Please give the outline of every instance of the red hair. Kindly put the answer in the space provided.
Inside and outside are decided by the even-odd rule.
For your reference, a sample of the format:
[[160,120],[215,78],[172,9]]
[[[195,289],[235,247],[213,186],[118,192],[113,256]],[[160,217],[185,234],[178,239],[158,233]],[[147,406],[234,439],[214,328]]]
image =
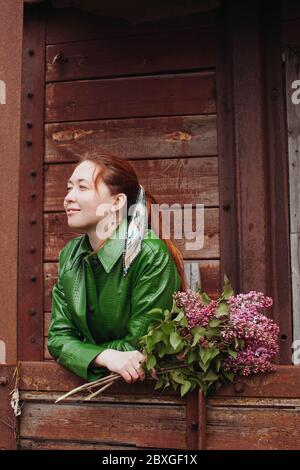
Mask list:
[[[129,207],[135,203],[139,192],[139,183],[137,175],[131,164],[126,160],[118,157],[112,154],[103,154],[99,153],[90,155],[83,160],[93,161],[99,169],[94,181],[97,188],[101,178],[108,187],[112,196],[123,192],[127,197],[127,207]],[[186,291],[187,287],[182,254],[173,242],[169,239],[163,239],[174,261],[181,278],[181,290]],[[146,202],[148,214],[148,227],[151,227],[151,204],[157,204],[156,199],[146,191]],[[159,227],[156,233],[161,238],[160,230],[162,225],[161,220],[161,212],[159,212]]]

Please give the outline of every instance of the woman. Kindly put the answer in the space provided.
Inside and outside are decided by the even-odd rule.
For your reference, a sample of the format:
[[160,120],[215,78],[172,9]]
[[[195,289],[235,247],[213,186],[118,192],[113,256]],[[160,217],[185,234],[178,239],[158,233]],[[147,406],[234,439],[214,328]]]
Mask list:
[[69,227],[84,234],[69,241],[59,254],[58,280],[52,291],[52,318],[48,335],[48,348],[50,353],[58,362],[88,381],[95,380],[103,375],[107,369],[120,374],[128,384],[145,378],[140,364],[146,359],[139,350],[139,339],[146,334],[153,317],[148,313],[154,308],[170,309],[172,305],[172,292],[185,288],[185,283],[182,256],[170,240],[161,240],[148,226],[151,219],[151,202],[155,202],[139,184],[135,171],[126,160],[110,155],[95,155],[77,165],[69,181],[64,206],[67,214]]

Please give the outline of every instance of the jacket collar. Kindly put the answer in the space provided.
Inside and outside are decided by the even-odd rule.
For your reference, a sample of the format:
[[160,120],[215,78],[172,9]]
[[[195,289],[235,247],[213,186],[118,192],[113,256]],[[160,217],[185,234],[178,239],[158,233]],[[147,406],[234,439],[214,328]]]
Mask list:
[[[112,235],[106,242],[103,247],[98,250],[97,255],[98,258],[106,272],[109,273],[116,262],[122,254],[125,248],[125,242],[127,234],[127,219],[125,216]],[[76,259],[81,256],[85,258],[90,257],[93,251],[87,234],[82,237],[81,243],[78,248],[76,255]]]

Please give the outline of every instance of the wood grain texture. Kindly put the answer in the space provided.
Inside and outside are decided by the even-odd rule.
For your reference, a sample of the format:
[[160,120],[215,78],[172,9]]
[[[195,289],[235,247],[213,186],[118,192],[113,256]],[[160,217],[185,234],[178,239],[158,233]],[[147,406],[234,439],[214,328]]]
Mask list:
[[199,73],[189,73],[174,75],[164,75],[149,77],[120,78],[97,80],[87,80],[71,82],[49,83],[46,88],[46,99],[45,122],[53,122],[78,121],[95,119],[156,116],[166,116],[182,114],[212,114],[216,113],[215,94],[215,73],[206,71]]
[[14,388],[15,384],[15,379],[12,377],[16,366],[0,364],[0,434],[0,450],[15,450],[16,448],[17,442],[16,438],[17,434],[17,423],[10,402],[11,398],[10,393]]
[[84,440],[84,442],[91,442],[123,444],[146,447],[169,448],[167,447],[182,449],[186,448],[186,423],[184,407],[177,406],[147,405],[124,405],[115,403],[111,405],[107,404],[62,404],[58,405],[31,403],[26,402],[22,410],[22,419],[20,423],[20,437],[56,440]]
[[217,154],[216,115],[197,115],[193,116],[175,116],[155,118],[119,119],[51,124],[45,126],[45,163],[73,162],[86,158],[89,154],[98,152],[115,154],[128,159],[184,158],[189,157],[212,156]]
[[45,439],[47,440],[40,439],[20,438],[19,441],[18,450],[55,450],[76,451],[81,450],[85,451],[96,450],[108,450],[112,451],[127,450],[131,450],[138,451],[139,449],[134,446],[127,446],[107,444],[87,443],[83,441],[79,442],[77,441],[73,442],[68,440],[53,440]]
[[154,391],[152,381],[147,381],[128,385],[121,381],[110,388],[88,405],[76,402],[74,397],[67,403],[56,405],[52,404],[58,395],[81,384],[82,380],[56,363],[22,362],[20,389],[24,404],[20,425],[20,446],[36,446],[41,449],[50,445],[78,447],[90,446],[151,447],[189,449],[194,446],[196,436],[192,437],[190,426],[195,430],[197,426],[194,422],[200,420],[203,427],[204,411],[206,415],[206,432],[201,438],[201,446],[209,450],[218,449],[299,449],[300,366],[278,366],[276,373],[240,378],[238,390],[236,384],[228,385],[206,399],[200,407],[198,416],[194,407],[188,405],[187,398],[180,398],[172,389],[163,392]]
[[[177,159],[145,160],[133,160],[130,162],[134,168],[138,176],[140,182],[149,193],[156,199],[159,204],[165,203],[170,205],[175,204],[204,204],[208,206],[218,206],[218,162],[216,157],[204,157],[203,158]],[[44,211],[58,211],[63,210],[63,200],[66,195],[67,182],[75,168],[74,164],[53,165],[45,165],[44,190]]]
[[[121,38],[112,38],[90,41],[77,41],[69,43],[51,45],[47,47],[46,56],[46,81],[59,81],[124,76],[153,74],[163,71],[177,71],[210,68],[215,66],[215,29],[198,29],[198,30],[156,33],[156,35],[150,34],[143,35],[138,38],[134,35]],[[195,43],[205,45],[202,49],[201,54],[195,54],[194,47]]]
[[[266,211],[267,212],[265,160],[265,133],[263,91],[262,51],[260,47],[259,10],[258,2],[242,3],[234,1],[231,8],[231,21],[233,65],[233,86],[235,109],[235,136],[237,161],[237,189],[238,207],[237,214],[240,231],[239,236],[240,287],[241,291],[258,290],[266,292],[268,281],[267,249],[268,245]],[[249,115],[256,118],[248,119]]]
[[240,274],[238,228],[237,205],[237,186],[236,163],[237,156],[235,146],[235,119],[233,95],[233,78],[232,61],[232,45],[231,41],[232,27],[228,19],[229,2],[223,2],[217,12],[217,71],[216,75],[217,97],[217,130],[219,178],[220,230],[220,258],[221,262],[220,273],[220,282],[226,273],[236,293],[240,291]]
[[266,217],[268,221],[268,232],[266,269],[268,269],[268,274],[266,290],[273,299],[273,306],[269,314],[280,327],[280,350],[276,357],[276,363],[283,364],[291,364],[292,324],[290,249],[288,228],[289,224],[289,182],[287,162],[287,146],[286,137],[287,133],[285,92],[282,57],[280,7],[279,2],[274,2],[271,11],[268,2],[264,2],[262,20],[264,25],[262,45],[265,56],[264,70],[266,122],[266,132],[267,150],[265,154],[267,171],[265,184],[268,188],[268,213]]
[[154,22],[152,21],[134,24],[121,19],[98,16],[82,11],[78,15],[78,10],[70,8],[64,9],[49,9],[47,21],[47,44],[52,44],[72,42],[82,40],[92,40],[110,37],[116,37],[123,38],[132,35],[138,36],[151,33],[155,35],[161,32],[176,31],[187,29],[214,27],[215,23],[215,14],[214,10],[177,18],[163,18]]
[[[19,236],[18,309],[18,360],[24,359],[41,360],[43,356],[43,326],[41,321],[43,308],[42,260],[43,252],[43,163],[42,158],[44,146],[43,136],[44,102],[44,72],[45,17],[43,9],[34,7],[26,12],[24,23],[22,101],[21,140],[21,147],[22,163],[20,167],[19,212]],[[29,50],[33,51],[33,55],[29,55]]]
[[299,75],[300,53],[296,54],[290,46],[286,50],[286,95],[288,146],[289,187],[290,235],[291,276],[292,288],[293,331],[293,341],[300,340],[299,302],[300,298],[299,294],[300,282],[300,187],[300,159],[299,155],[300,143],[300,127],[299,123],[300,115],[300,105],[294,99],[298,97],[293,95],[295,92],[294,82],[300,79]]
[[300,443],[300,410],[296,408],[293,399],[284,405],[286,407],[276,406],[271,399],[268,406],[261,406],[257,403],[246,406],[234,407],[227,406],[226,402],[219,406],[207,406],[207,450],[260,450],[264,449],[273,450],[284,450],[299,449]]

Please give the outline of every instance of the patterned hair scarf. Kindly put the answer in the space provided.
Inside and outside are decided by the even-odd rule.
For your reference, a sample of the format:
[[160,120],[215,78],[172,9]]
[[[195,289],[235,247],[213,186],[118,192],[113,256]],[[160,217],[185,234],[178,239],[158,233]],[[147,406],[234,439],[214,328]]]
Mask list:
[[146,202],[146,197],[144,188],[140,184],[139,188],[140,188],[136,201],[134,205],[134,210],[129,224],[127,230],[123,256],[123,275],[126,276],[131,265],[135,259],[141,251],[142,245],[142,241],[145,235],[146,230],[148,225],[148,218]]

